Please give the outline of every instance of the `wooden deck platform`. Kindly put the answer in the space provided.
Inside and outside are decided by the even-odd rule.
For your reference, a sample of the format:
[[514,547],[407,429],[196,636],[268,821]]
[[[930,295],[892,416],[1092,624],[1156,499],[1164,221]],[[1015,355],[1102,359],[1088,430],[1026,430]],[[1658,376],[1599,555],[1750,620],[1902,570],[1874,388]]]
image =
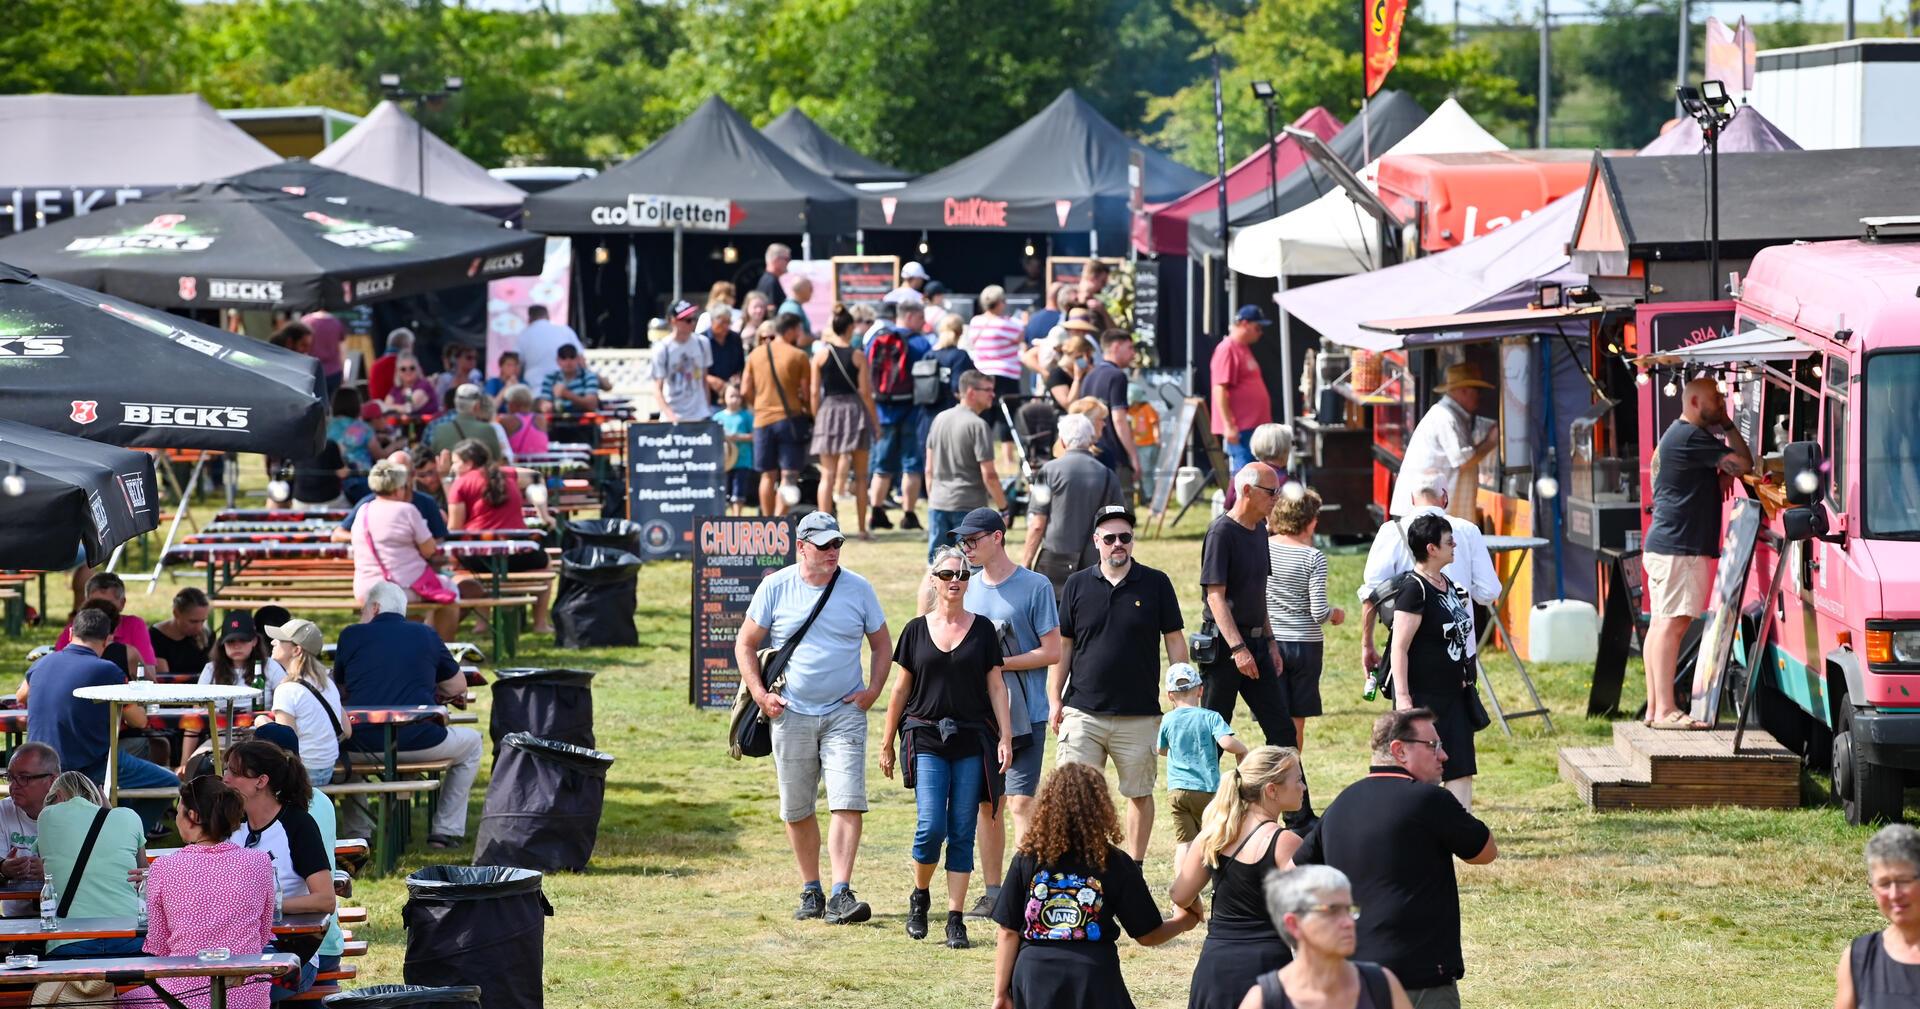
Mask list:
[[1612,747],[1564,747],[1560,752],[1560,776],[1575,786],[1584,801],[1595,810],[1672,809],[1718,806],[1793,809],[1800,804],[1800,758],[1763,731],[1749,728],[1743,739],[1742,754],[1732,752],[1733,729],[1692,732],[1654,730],[1637,722],[1615,722]]

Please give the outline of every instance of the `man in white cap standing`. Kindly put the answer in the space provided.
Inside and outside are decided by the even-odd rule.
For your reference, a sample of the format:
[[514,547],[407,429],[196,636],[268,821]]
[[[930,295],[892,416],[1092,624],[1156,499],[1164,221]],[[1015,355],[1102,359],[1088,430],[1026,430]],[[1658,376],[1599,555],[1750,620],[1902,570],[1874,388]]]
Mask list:
[[925,298],[923,292],[930,278],[926,269],[920,262],[914,261],[906,263],[901,272],[901,285],[886,295],[884,300],[897,303],[906,301],[924,302]]
[[[1420,489],[1441,488],[1450,495],[1449,513],[1471,520],[1475,517],[1476,505],[1471,474],[1497,443],[1496,427],[1477,440],[1476,411],[1481,401],[1481,390],[1491,390],[1493,386],[1480,378],[1472,364],[1456,364],[1448,366],[1444,382],[1433,389],[1444,396],[1424,415],[1411,434],[1393,490],[1389,512],[1394,517],[1410,515],[1418,506],[1414,498]],[[1468,478],[1463,487],[1461,477]]]

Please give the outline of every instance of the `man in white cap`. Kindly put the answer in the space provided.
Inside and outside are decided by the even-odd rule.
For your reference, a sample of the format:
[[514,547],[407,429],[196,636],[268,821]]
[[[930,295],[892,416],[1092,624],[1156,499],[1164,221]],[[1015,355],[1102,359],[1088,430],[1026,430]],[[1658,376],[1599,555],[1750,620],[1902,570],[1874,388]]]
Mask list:
[[655,345],[650,368],[655,390],[655,403],[663,422],[704,421],[712,412],[705,381],[706,370],[712,365],[711,346],[708,341],[693,339],[693,323],[699,312],[696,306],[686,300],[676,300],[669,312],[671,336]]
[[1445,488],[1451,500],[1450,513],[1467,519],[1475,518],[1472,472],[1497,443],[1496,427],[1476,440],[1478,422],[1475,413],[1481,401],[1481,390],[1491,390],[1493,386],[1480,378],[1474,366],[1462,363],[1448,366],[1444,382],[1433,389],[1444,396],[1424,415],[1411,434],[1393,490],[1389,511],[1392,516],[1408,516],[1416,509],[1415,494],[1423,488]]
[[925,298],[923,292],[930,278],[926,269],[920,262],[914,261],[906,263],[901,272],[901,285],[886,295],[884,300],[897,303],[906,301],[924,302]]
[[[762,580],[737,633],[735,655],[744,685],[772,724],[772,755],[778,783],[780,812],[804,887],[794,920],[823,917],[831,925],[868,921],[871,907],[856,898],[850,884],[868,801],[866,785],[867,711],[883,691],[891,664],[892,644],[884,613],[870,582],[839,564],[845,538],[832,514],[815,511],[804,516],[796,526],[798,562]],[[821,835],[815,806],[823,777],[831,819],[828,843],[833,879],[831,895],[822,891],[819,868]],[[784,685],[778,692],[768,689],[759,649],[774,647]],[[870,679],[862,683],[859,647],[864,637],[869,649]]]

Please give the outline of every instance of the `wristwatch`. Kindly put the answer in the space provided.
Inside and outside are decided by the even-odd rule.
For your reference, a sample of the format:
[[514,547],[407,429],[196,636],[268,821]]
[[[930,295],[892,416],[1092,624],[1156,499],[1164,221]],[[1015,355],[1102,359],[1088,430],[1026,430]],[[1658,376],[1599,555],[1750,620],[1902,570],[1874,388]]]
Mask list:
[[1248,650],[1248,646],[1243,642],[1242,643],[1234,645],[1229,649],[1229,653],[1231,654],[1236,652]]

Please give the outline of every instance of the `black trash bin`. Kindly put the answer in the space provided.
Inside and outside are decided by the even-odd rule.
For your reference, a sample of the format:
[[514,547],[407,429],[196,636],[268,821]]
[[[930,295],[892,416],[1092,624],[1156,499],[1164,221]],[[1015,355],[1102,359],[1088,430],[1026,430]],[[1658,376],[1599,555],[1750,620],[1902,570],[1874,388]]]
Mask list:
[[633,552],[604,546],[578,546],[562,554],[559,587],[552,608],[556,646],[566,648],[624,646],[638,645],[635,621],[637,571],[643,560]]
[[432,987],[412,985],[379,985],[340,992],[323,998],[322,1005],[337,1009],[471,1009],[481,1003],[481,989],[477,986]]
[[503,737],[512,732],[524,732],[536,737],[591,748],[596,744],[593,728],[592,672],[578,669],[510,668],[496,670],[492,688],[490,735],[497,760]]
[[542,874],[526,868],[435,865],[420,869],[407,877],[408,899],[401,916],[408,935],[403,975],[407,985],[460,986],[483,980],[477,1003],[483,1009],[543,1009],[544,922],[554,911],[541,890]]
[[524,867],[545,870],[584,871],[591,858],[604,803],[605,777],[615,758],[608,753],[514,732],[504,737],[496,756],[475,843],[474,864]]
[[562,551],[579,546],[594,546],[609,547],[638,555],[640,551],[640,538],[641,528],[639,524],[623,518],[603,518],[567,521],[562,525]]

